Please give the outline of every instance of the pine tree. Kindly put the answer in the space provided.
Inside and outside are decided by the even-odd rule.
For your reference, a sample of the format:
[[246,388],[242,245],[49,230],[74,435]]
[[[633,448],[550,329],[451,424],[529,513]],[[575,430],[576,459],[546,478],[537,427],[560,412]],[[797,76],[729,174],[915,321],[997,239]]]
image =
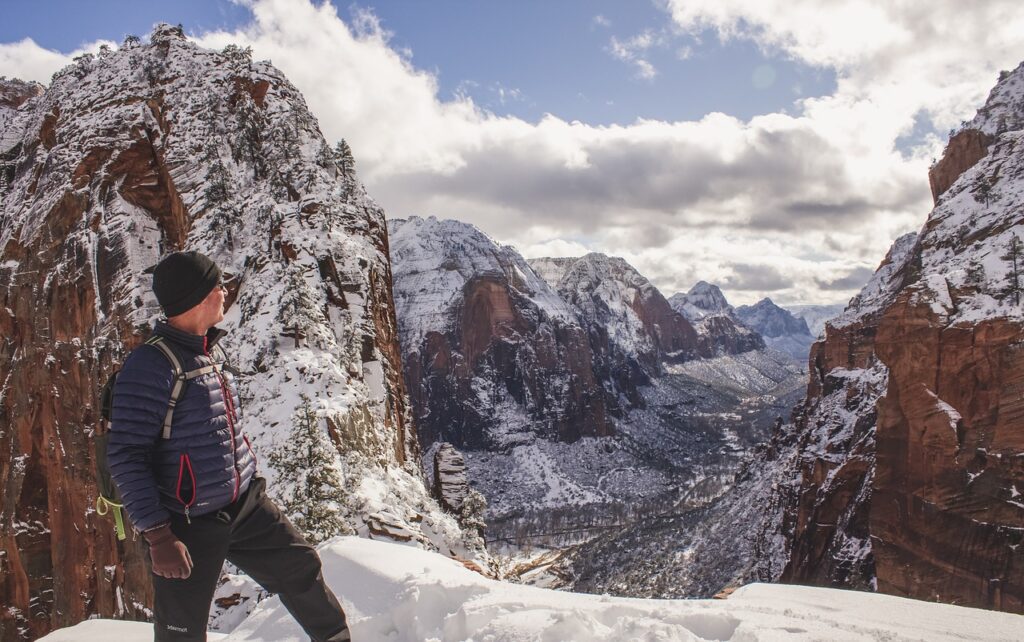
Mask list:
[[462,503],[459,512],[458,521],[468,535],[466,542],[468,549],[483,549],[483,535],[486,525],[484,518],[487,506],[486,498],[476,490],[470,489]]
[[975,186],[975,200],[978,202],[983,202],[986,208],[988,207],[991,199],[993,186],[987,177],[980,177]]
[[1010,239],[1007,252],[1000,258],[1011,262],[1011,268],[1007,278],[1009,282],[1006,288],[1007,294],[1013,296],[1015,305],[1020,306],[1020,284],[1019,273],[1022,266],[1021,264],[1024,259],[1024,245],[1018,236],[1015,233]]
[[206,187],[204,191],[204,196],[209,204],[215,206],[227,201],[230,195],[229,186],[229,175],[220,157],[215,145],[209,144],[205,152],[206,159],[210,164],[206,176]]
[[334,151],[335,157],[335,161],[344,178],[351,180],[354,176],[355,166],[355,161],[351,149],[345,139],[341,139],[337,144]]
[[339,534],[350,534],[352,530],[343,519],[341,509],[344,503],[340,473],[336,460],[336,451],[329,438],[321,428],[320,421],[308,397],[302,394],[300,406],[294,412],[292,428],[288,440],[268,458],[278,474],[278,480],[286,495],[282,502],[282,510],[290,517],[297,528],[314,544]]
[[303,340],[315,330],[316,325],[322,321],[322,315],[318,308],[317,298],[312,289],[306,281],[302,267],[296,263],[290,263],[286,269],[286,289],[281,301],[280,320],[286,331],[282,335],[294,338],[296,347],[301,347]]

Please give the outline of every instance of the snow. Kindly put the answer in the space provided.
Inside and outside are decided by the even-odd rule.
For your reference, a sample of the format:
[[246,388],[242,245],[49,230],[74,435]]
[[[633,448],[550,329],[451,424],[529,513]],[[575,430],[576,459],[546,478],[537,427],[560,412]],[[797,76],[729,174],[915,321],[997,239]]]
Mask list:
[[[109,642],[114,639],[123,642],[151,642],[153,638],[153,628],[151,624],[136,622],[132,622],[98,619],[84,621],[72,627],[57,630],[39,639],[48,642]],[[225,635],[216,633],[207,633],[208,642],[217,642],[225,639]]]
[[[644,640],[765,642],[779,640],[893,641],[926,640],[930,642],[984,640],[995,642],[1018,640],[1024,616],[918,601],[878,594],[796,586],[753,584],[742,587],[725,600],[646,600],[564,592],[495,581],[478,574],[457,561],[412,547],[342,536],[320,546],[326,579],[344,604],[355,640],[430,642],[467,640],[488,641],[579,641]],[[302,642],[307,639],[276,596],[261,603],[247,620],[229,635],[210,634],[209,639],[227,642]],[[131,642],[153,639],[151,626],[143,623],[91,620],[40,638],[46,642],[96,642],[114,639]]]
[[556,273],[561,275],[556,288],[562,299],[570,304],[581,317],[606,329],[610,343],[624,355],[635,358],[645,354],[653,354],[655,350],[652,340],[637,312],[637,305],[658,294],[656,288],[630,264],[620,257],[612,257],[599,253],[591,253],[582,257],[552,259],[546,258],[529,260],[530,266],[536,266],[551,279]]
[[913,251],[918,240],[918,234],[912,232],[899,237],[893,244],[884,260],[871,278],[858,295],[853,298],[843,313],[829,321],[827,325],[839,328],[848,326],[871,314],[878,313],[893,300],[900,284],[899,277],[907,263],[913,258]]
[[686,293],[676,293],[667,300],[673,308],[692,322],[696,322],[710,315],[724,315],[738,321],[733,308],[727,301],[724,295],[717,286],[700,280]]
[[718,389],[733,389],[747,395],[782,394],[806,385],[806,379],[800,369],[787,354],[769,349],[724,356],[709,359],[695,360],[667,366],[667,371],[672,374],[685,375]]
[[452,309],[463,301],[463,288],[473,279],[490,276],[508,284],[510,289],[526,298],[547,317],[577,323],[575,315],[548,282],[536,273],[514,248],[501,245],[474,226],[456,220],[439,220],[434,217],[422,218],[413,216],[407,219],[391,219],[387,220],[393,275],[393,290],[402,343],[409,349],[417,349],[428,332],[445,332],[454,316]]
[[925,389],[927,395],[934,399],[936,407],[946,418],[947,422],[955,438],[957,435],[957,426],[962,420],[961,414],[949,404],[940,398],[931,390]]

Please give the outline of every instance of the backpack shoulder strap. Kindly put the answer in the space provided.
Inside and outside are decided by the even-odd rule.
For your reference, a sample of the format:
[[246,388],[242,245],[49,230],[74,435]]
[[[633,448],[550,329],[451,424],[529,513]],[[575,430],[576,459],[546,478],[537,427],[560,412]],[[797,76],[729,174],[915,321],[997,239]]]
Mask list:
[[194,370],[189,371],[184,374],[185,378],[189,380],[200,376],[214,372],[219,374],[224,368],[225,357],[224,353],[219,346],[215,345],[206,356],[207,365],[201,367]]
[[173,416],[175,407],[182,394],[187,378],[180,360],[172,349],[158,334],[146,341],[146,344],[156,347],[161,351],[171,364],[174,377],[174,382],[163,424],[162,439],[170,439]]

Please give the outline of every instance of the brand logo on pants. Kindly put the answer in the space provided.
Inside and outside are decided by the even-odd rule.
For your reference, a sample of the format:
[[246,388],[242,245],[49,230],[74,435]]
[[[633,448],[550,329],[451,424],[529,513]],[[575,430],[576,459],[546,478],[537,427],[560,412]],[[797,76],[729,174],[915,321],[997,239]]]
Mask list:
[[165,628],[168,630],[185,633],[189,632],[188,631],[187,627],[181,627],[167,624],[169,625],[165,625]]

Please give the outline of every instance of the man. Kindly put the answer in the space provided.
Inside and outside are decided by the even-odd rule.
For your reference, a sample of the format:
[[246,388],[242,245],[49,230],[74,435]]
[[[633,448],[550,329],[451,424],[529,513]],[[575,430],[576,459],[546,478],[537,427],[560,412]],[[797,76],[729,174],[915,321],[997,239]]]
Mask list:
[[[153,337],[130,354],[116,380],[108,452],[109,468],[131,520],[148,545],[153,571],[155,640],[205,640],[209,609],[225,558],[279,597],[309,636],[317,642],[341,642],[351,640],[343,609],[322,578],[320,558],[265,493],[265,481],[256,475],[256,459],[239,423],[238,400],[231,374],[221,368],[223,352],[215,346],[225,332],[213,326],[223,319],[225,293],[220,284],[221,272],[212,260],[198,252],[179,252],[164,258],[154,270],[153,290],[168,319],[155,323]],[[167,422],[172,391],[177,381],[171,359],[161,351],[169,347],[189,376]]]

